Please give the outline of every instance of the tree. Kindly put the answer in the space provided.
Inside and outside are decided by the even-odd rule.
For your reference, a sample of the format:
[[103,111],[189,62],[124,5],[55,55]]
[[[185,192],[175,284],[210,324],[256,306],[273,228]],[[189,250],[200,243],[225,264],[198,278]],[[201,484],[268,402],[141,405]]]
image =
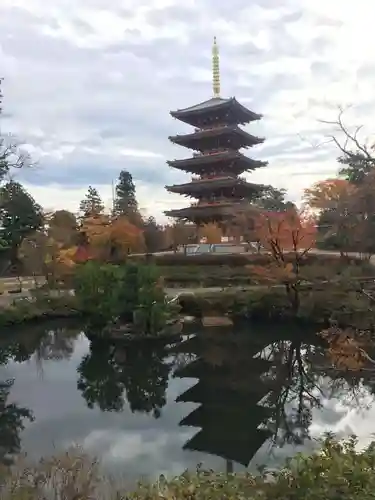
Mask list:
[[[4,180],[5,177],[9,172],[12,168],[22,168],[30,165],[30,156],[26,152],[22,151],[19,145],[10,137],[5,137],[0,134],[0,182]],[[0,77],[0,118],[2,111],[2,100],[3,96],[1,87],[3,79]]]
[[197,238],[195,225],[186,223],[182,221],[176,221],[174,224],[165,226],[165,240],[167,248],[172,248],[176,252],[179,246],[185,246],[190,243],[195,243]]
[[64,247],[68,247],[76,243],[77,235],[77,220],[75,215],[71,212],[67,210],[57,210],[51,214],[47,214],[46,221],[48,225],[48,236],[53,239]]
[[138,226],[142,224],[142,219],[138,209],[138,204],[136,198],[136,191],[132,176],[127,170],[121,170],[115,190],[114,208],[113,212],[115,216],[126,216],[130,221]]
[[285,251],[291,251],[298,253],[304,254],[315,244],[316,231],[312,220],[303,218],[299,212],[293,210],[284,213],[272,212],[264,212],[260,214],[256,220],[255,227],[256,233],[264,248],[282,260]]
[[165,241],[164,232],[160,226],[158,226],[154,217],[150,216],[145,221],[143,227],[143,233],[147,252],[153,253],[154,252],[160,251],[163,249]]
[[306,205],[311,209],[326,210],[336,210],[342,202],[346,202],[353,193],[354,193],[355,189],[348,180],[337,178],[332,178],[321,181],[318,181],[309,188],[305,189],[303,199]]
[[23,271],[28,275],[37,277],[38,276],[47,276],[46,261],[48,242],[48,237],[43,230],[38,230],[33,233],[22,241],[18,252],[18,256],[21,262]]
[[99,216],[88,218],[83,221],[80,230],[83,235],[88,251],[88,257],[107,262],[120,260],[124,260],[129,253],[134,252],[140,252],[144,250],[144,241],[142,231],[134,225],[124,216],[114,217],[107,215],[99,215]]
[[332,178],[317,182],[304,191],[304,201],[307,208],[313,211],[318,211],[317,221],[319,246],[322,248],[340,250],[341,252],[353,246],[353,222],[350,211],[350,205],[353,199],[356,189],[350,182],[344,179]]
[[9,249],[9,259],[12,265],[18,264],[18,250],[23,240],[34,232],[42,227],[44,223],[42,209],[20,184],[14,181],[10,181],[0,188],[0,197],[1,201],[0,212],[0,238],[4,240]]
[[104,209],[104,205],[101,198],[99,193],[95,187],[89,186],[88,191],[84,199],[80,203],[79,209],[83,217],[85,218],[101,214]]
[[256,206],[265,210],[275,212],[284,212],[295,208],[295,205],[291,202],[285,201],[286,191],[285,189],[278,189],[271,186],[266,186],[264,190],[261,193],[261,197],[254,202]]
[[[272,260],[272,264],[266,268],[262,266],[249,266],[252,270],[254,274],[259,274],[263,278],[267,278],[273,282],[279,282],[283,283],[290,303],[295,313],[298,312],[300,305],[301,265],[304,258],[315,243],[316,233],[315,225],[312,220],[304,218],[295,209],[284,213],[273,212],[260,214],[256,220],[255,231],[261,244],[269,253]],[[292,257],[286,258],[286,253],[290,253]]]
[[221,241],[222,235],[223,235],[222,231],[218,225],[213,223],[209,224],[206,224],[200,227],[199,227],[198,231],[199,239],[204,239],[206,243],[213,244],[222,242]]
[[375,168],[366,175],[366,181],[359,185],[349,199],[346,218],[350,221],[352,246],[354,250],[367,254],[368,257],[375,253],[375,197],[374,193],[375,185]]
[[335,127],[339,135],[343,136],[343,140],[339,139],[334,135],[329,135],[329,140],[335,144],[340,151],[340,155],[337,161],[344,166],[339,172],[341,176],[345,176],[346,180],[355,185],[359,185],[363,183],[368,173],[372,170],[375,165],[374,144],[369,145],[366,140],[361,140],[358,135],[363,126],[356,126],[352,132],[343,120],[344,109],[340,106],[337,119],[333,121],[323,120],[321,122]]
[[311,207],[321,209],[318,221],[320,247],[337,249],[343,254],[348,251],[358,251],[369,256],[375,252],[375,168],[366,174],[365,181],[355,185],[346,180],[340,179],[330,179],[316,184],[305,192],[305,199]]

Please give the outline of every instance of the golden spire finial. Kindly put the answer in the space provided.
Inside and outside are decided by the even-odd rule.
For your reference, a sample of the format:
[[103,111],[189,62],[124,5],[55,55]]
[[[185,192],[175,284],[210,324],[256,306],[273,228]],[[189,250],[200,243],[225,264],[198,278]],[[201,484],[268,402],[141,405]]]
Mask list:
[[212,51],[212,60],[213,82],[213,93],[214,97],[220,97],[220,74],[219,55],[219,51],[217,43],[216,37],[215,35],[214,39]]

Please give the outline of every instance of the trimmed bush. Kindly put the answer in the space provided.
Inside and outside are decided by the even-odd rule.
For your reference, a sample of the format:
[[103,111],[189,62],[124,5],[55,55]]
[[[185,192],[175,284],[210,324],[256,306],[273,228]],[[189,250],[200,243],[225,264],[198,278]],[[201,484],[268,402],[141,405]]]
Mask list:
[[[267,265],[272,262],[271,256],[267,254],[255,254],[251,253],[233,254],[212,254],[186,255],[179,252],[174,254],[169,254],[145,256],[131,256],[130,259],[134,261],[145,263],[149,262],[161,266],[220,266],[239,267],[249,265]],[[336,255],[327,255],[308,253],[303,259],[303,265],[313,265],[317,264],[324,265],[336,265],[340,267],[351,265],[367,268],[371,275],[371,266],[368,262],[355,257],[340,257]],[[285,255],[285,260],[292,263],[295,259],[294,254],[291,252]]]

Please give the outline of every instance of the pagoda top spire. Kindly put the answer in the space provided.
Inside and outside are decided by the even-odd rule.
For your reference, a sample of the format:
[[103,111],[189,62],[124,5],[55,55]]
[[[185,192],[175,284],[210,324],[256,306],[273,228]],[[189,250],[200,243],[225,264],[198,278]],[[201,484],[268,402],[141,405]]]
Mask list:
[[219,52],[219,48],[218,48],[216,36],[214,38],[212,50],[212,60],[213,82],[213,96],[216,98],[220,97],[220,75]]

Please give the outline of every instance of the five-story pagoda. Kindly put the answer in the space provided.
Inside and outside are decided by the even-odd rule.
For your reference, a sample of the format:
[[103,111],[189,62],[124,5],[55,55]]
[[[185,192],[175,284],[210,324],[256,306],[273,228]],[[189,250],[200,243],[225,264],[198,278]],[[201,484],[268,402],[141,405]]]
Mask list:
[[192,174],[191,181],[180,185],[165,186],[168,191],[194,198],[198,201],[183,209],[165,211],[165,215],[182,220],[190,221],[198,225],[214,222],[219,224],[224,223],[243,210],[248,210],[251,202],[259,197],[263,189],[262,185],[247,182],[240,175],[266,165],[268,163],[247,158],[240,150],[260,144],[265,140],[245,132],[240,126],[260,119],[261,115],[253,112],[242,105],[234,98],[221,98],[220,92],[219,55],[215,37],[213,48],[213,98],[188,108],[170,112],[173,117],[194,127],[194,132],[188,134],[168,137],[173,143],[186,147],[194,151],[192,157],[187,159],[168,161],[170,166]]

